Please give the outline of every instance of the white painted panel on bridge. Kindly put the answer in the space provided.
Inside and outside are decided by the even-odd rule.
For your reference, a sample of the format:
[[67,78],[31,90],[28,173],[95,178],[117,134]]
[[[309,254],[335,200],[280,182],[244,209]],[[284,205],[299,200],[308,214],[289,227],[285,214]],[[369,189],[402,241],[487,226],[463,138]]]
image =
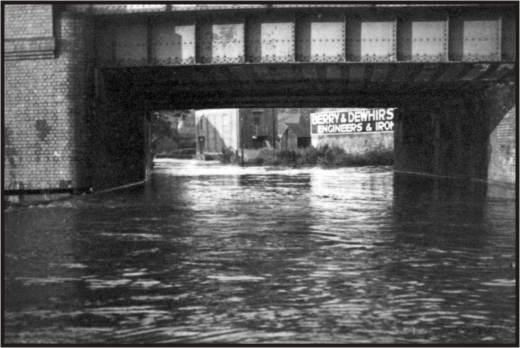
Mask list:
[[166,11],[168,5],[160,4],[146,4],[148,5],[140,4],[98,4],[94,5],[89,5],[93,13],[102,14],[112,14],[117,13],[121,14],[128,13],[151,12],[161,12]]
[[212,63],[234,63],[243,62],[244,58],[244,23],[238,23],[236,24],[212,24]]
[[411,48],[412,60],[417,60],[419,61],[426,60],[430,61],[435,60],[445,60],[447,52],[446,48],[447,42],[446,31],[447,21],[414,21],[412,24],[411,36],[412,43]]
[[395,21],[368,21],[361,23],[361,60],[366,61],[390,61],[395,60],[395,46],[396,42],[395,38],[396,34],[396,26]]
[[106,4],[100,5],[102,4],[97,4],[95,5],[90,5],[93,13],[111,13],[124,12],[126,8],[125,5],[115,4]]
[[156,4],[130,4],[126,5],[126,10],[129,12],[136,12],[155,11],[165,11],[166,9],[166,5]]
[[261,58],[262,62],[288,62],[294,60],[294,23],[270,23],[261,23]]
[[147,65],[147,29],[145,24],[130,24],[128,25],[119,25],[115,26],[115,51],[116,63],[123,66],[130,66]]
[[195,63],[195,25],[177,25],[174,23],[167,22],[158,24],[153,28],[152,43],[152,55],[155,65],[190,64]]
[[463,60],[500,60],[500,37],[500,20],[494,19],[496,20],[465,20],[463,26]]
[[345,50],[345,25],[343,21],[341,22],[311,22],[310,33],[311,38],[310,53],[310,60],[315,62],[326,61],[340,61],[344,60]]

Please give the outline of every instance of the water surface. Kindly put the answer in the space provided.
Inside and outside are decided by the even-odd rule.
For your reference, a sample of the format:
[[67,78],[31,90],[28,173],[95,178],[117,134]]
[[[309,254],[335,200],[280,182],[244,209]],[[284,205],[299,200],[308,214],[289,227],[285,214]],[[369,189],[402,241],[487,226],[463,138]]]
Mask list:
[[275,169],[256,167],[241,168],[206,162],[164,160],[157,163],[153,179],[144,187],[25,208],[9,208],[5,213],[4,335],[6,343],[123,344],[212,343],[514,343],[515,334],[515,201],[487,198],[484,185],[444,181],[393,174],[391,167],[374,167],[327,169]]

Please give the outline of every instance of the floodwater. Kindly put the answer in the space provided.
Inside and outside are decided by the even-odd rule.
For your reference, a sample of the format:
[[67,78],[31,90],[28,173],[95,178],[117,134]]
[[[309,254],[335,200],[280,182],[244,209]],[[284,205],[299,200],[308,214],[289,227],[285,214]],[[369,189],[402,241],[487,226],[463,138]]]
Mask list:
[[24,208],[8,208],[4,215],[4,335],[5,343],[119,344],[218,343],[434,343],[480,343],[487,344],[514,343],[516,317],[515,200],[486,198],[486,186],[394,174],[391,167],[324,169],[273,169],[257,167],[242,168],[207,162],[165,160],[158,162],[151,181],[144,187]]

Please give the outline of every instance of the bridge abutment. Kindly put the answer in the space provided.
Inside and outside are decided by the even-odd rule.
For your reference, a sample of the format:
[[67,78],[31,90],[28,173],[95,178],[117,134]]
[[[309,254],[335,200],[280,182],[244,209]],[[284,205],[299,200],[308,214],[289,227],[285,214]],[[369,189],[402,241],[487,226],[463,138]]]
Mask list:
[[93,66],[92,62],[93,44],[93,26],[89,18],[58,11],[51,5],[24,5],[6,5],[6,26],[5,79],[5,110],[4,127],[5,132],[4,181],[4,188],[9,192],[53,191],[72,192],[88,188],[90,180],[87,169],[90,165],[87,152],[89,135],[86,131],[91,97],[89,93]]
[[144,101],[137,96],[129,94],[131,90],[129,85],[115,76],[111,80],[103,71],[98,71],[96,81],[97,88],[96,109],[91,118],[90,129],[93,135],[89,147],[89,156],[92,160],[92,165],[89,169],[91,176],[91,185],[95,191],[129,184],[145,180],[147,173],[147,169],[150,165],[150,151],[145,150],[149,147],[149,123]]
[[516,122],[515,85],[511,84],[498,84],[478,92],[441,98],[436,97],[417,99],[413,97],[402,102],[395,129],[395,171],[426,174],[445,177],[468,178],[509,185],[514,185],[516,169],[516,151],[515,146]]

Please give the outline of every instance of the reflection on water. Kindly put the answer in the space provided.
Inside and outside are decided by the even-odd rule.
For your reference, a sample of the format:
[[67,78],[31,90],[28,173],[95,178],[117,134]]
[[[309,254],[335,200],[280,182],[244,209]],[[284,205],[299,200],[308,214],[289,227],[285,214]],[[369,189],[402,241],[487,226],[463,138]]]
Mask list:
[[194,343],[490,343],[513,343],[515,335],[515,201],[487,199],[482,184],[462,184],[393,174],[390,167],[272,170],[264,168],[241,168],[188,161],[165,161],[158,163],[152,181],[142,188],[34,207],[10,209],[5,213],[5,337],[7,343],[120,343],[125,344]]

